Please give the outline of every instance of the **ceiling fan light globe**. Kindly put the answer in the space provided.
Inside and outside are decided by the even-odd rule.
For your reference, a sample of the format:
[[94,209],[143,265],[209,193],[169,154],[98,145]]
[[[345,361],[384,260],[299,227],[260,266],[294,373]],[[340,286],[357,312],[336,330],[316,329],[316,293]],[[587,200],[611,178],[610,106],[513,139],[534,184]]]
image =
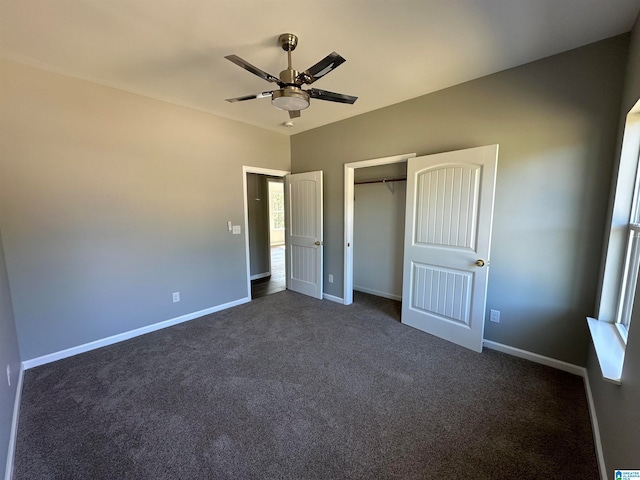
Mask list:
[[283,89],[274,91],[272,97],[272,105],[280,110],[289,111],[299,111],[309,107],[309,95],[301,89],[293,87],[289,87]]

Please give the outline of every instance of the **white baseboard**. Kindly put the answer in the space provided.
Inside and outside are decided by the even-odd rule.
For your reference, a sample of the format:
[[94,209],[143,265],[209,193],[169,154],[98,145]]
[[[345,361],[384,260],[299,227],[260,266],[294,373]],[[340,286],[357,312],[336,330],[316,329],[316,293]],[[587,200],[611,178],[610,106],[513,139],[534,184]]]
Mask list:
[[402,301],[402,296],[380,291],[359,286],[353,286],[353,290],[373,295],[381,297],[398,301]]
[[81,345],[24,361],[23,364],[25,370],[56,361],[65,358],[89,351],[106,346],[181,323],[229,308],[246,303],[250,301],[249,296],[244,298],[178,317],[108,337]]
[[343,298],[335,296],[325,293],[323,293],[323,299],[342,304],[344,304],[344,302]]
[[483,340],[483,345],[488,348],[494,350],[514,356],[526,359],[530,361],[548,366],[580,376],[584,378],[585,372],[584,367],[534,353],[514,347],[487,340]]
[[24,372],[24,365],[21,364],[16,387],[16,393],[12,418],[9,442],[5,475],[5,480],[11,480],[13,476],[13,469],[17,436],[19,416],[21,398]]
[[590,415],[594,442],[596,450],[597,461],[598,463],[601,480],[606,480],[608,479],[606,466],[603,451],[596,411],[589,379],[588,372],[585,368],[583,377]]
[[267,277],[271,275],[271,272],[264,272],[266,273],[255,274],[257,275],[252,275],[250,278],[251,281]]
[[551,367],[577,375],[583,378],[592,427],[593,438],[596,450],[596,456],[601,480],[607,480],[608,477],[605,463],[596,412],[590,385],[587,368],[548,357],[524,350],[488,340],[484,340],[483,345],[488,348]]

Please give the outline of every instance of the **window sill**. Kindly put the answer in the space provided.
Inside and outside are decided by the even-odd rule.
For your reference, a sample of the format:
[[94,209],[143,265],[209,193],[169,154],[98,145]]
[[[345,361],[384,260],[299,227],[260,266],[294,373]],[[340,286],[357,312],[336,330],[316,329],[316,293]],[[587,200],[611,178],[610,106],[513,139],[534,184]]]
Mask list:
[[620,336],[616,324],[597,320],[588,316],[587,321],[604,380],[621,386],[621,379],[625,353],[625,345]]

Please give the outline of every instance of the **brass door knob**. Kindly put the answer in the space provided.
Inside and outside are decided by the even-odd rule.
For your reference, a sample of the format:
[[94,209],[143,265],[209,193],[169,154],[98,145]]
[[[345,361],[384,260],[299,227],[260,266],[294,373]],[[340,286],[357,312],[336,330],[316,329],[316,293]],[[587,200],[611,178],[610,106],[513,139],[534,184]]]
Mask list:
[[315,241],[315,245],[318,246],[322,245],[321,244],[321,242],[319,241]]
[[476,260],[475,264],[479,267],[483,267],[485,264],[484,260],[480,259]]

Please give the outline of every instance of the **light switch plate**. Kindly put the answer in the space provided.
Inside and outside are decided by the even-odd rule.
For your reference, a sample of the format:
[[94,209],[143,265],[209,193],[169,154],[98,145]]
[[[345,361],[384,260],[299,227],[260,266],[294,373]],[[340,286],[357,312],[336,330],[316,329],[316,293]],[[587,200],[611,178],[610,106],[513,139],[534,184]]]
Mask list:
[[234,225],[233,228],[233,233],[234,235],[241,234],[241,227],[238,225]]

